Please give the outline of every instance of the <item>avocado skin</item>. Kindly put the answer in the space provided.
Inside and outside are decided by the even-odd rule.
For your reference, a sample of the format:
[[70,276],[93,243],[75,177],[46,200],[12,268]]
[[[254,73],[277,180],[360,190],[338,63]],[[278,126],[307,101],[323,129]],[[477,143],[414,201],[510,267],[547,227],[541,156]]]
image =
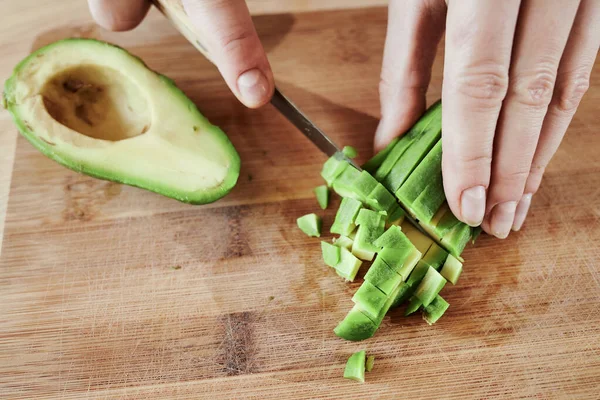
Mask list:
[[45,156],[74,171],[96,178],[123,184],[151,191],[187,204],[197,205],[211,203],[220,199],[229,193],[235,186],[237,182],[241,165],[239,154],[225,133],[217,126],[210,124],[210,128],[228,153],[230,158],[230,163],[227,175],[220,185],[210,189],[191,192],[182,192],[169,189],[115,174],[109,171],[91,167],[73,161],[68,158],[55,153],[51,145],[38,138],[32,130],[28,128],[14,108],[13,90],[18,73],[32,60],[54,47],[72,43],[103,46],[107,46],[124,53],[141,64],[144,68],[153,72],[165,84],[166,88],[176,95],[182,102],[182,106],[186,107],[201,120],[206,120],[195,105],[176,84],[173,80],[151,69],[138,57],[130,53],[122,47],[95,39],[81,38],[67,38],[55,42],[36,50],[16,65],[11,76],[5,83],[2,100],[2,106],[10,113],[14,123],[21,134],[26,139]]

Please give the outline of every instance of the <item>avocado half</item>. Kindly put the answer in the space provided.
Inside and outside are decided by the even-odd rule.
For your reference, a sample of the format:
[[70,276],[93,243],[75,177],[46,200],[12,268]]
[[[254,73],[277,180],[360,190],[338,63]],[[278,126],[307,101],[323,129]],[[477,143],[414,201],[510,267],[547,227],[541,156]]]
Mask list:
[[236,185],[240,168],[239,155],[225,133],[206,119],[192,102],[170,79],[151,70],[138,58],[119,47],[93,39],[64,39],[37,50],[17,65],[11,78],[5,83],[3,105],[11,114],[16,125],[23,136],[45,155],[70,169],[95,177],[142,188],[191,204],[202,204],[215,201],[227,194]]

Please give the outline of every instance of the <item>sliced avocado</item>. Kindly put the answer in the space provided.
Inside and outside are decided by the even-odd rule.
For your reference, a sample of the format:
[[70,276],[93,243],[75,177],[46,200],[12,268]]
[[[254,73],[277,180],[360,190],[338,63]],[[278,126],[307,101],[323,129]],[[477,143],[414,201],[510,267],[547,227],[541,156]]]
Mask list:
[[383,150],[379,152],[375,155],[368,161],[362,166],[362,169],[370,173],[370,174],[374,174],[377,169],[388,155],[399,140],[401,138],[396,138],[390,142]]
[[355,305],[348,313],[343,320],[338,323],[333,332],[339,337],[351,341],[359,341],[367,339],[373,336],[377,330],[379,325],[375,323],[372,319],[367,316],[356,307]]
[[446,213],[448,210],[449,212],[449,206],[447,202],[444,202],[439,208],[434,215],[429,223],[431,226],[436,227],[439,223],[442,218]]
[[422,254],[426,254],[428,250],[434,242],[432,239],[425,235],[415,227],[414,227],[410,221],[404,221],[401,226],[402,231],[410,241]]
[[399,286],[395,297],[392,303],[391,308],[395,308],[398,307],[411,297],[414,291],[414,288],[406,283],[407,282],[402,282]]
[[367,372],[371,372],[373,368],[375,359],[375,357],[371,355],[372,356],[368,356],[366,360],[365,368]]
[[324,210],[328,207],[330,194],[329,189],[326,185],[322,185],[317,187],[313,190],[320,208]]
[[427,272],[430,266],[421,260],[420,260],[415,267],[409,276],[408,281],[407,279],[407,284],[415,288],[421,281]]
[[452,255],[448,255],[448,256],[440,272],[440,274],[454,285],[459,278],[462,271],[463,264],[456,258]]
[[414,247],[410,241],[402,231],[400,227],[394,225],[388,228],[374,243],[375,246],[379,248],[393,248],[395,249],[410,248]]
[[335,220],[330,229],[330,233],[335,233],[346,236],[350,235],[356,226],[354,222],[359,212],[362,207],[362,203],[360,201],[350,198],[342,198],[340,206],[336,214]]
[[462,252],[471,238],[471,234],[472,228],[468,225],[461,222],[461,223],[457,225],[445,235],[442,237],[441,242],[452,255],[459,257]]
[[68,168],[94,177],[138,187],[191,204],[202,204],[215,201],[227,194],[237,182],[240,168],[240,158],[225,133],[208,121],[172,80],[151,70],[139,59],[121,48],[98,40],[78,38],[61,40],[37,50],[18,64],[4,88],[4,102],[20,132],[32,145],[48,157]]
[[352,246],[353,242],[353,240],[346,236],[341,235],[341,236],[335,239],[334,240],[334,245],[338,247],[342,247],[347,249],[350,250]]
[[405,215],[405,211],[399,206],[398,206],[392,210],[389,215],[386,222],[386,227],[389,227],[394,225],[399,226],[401,225],[404,220]]
[[325,181],[327,185],[331,187],[334,181],[344,170],[350,166],[347,160],[341,154],[337,153],[332,156],[325,162],[321,171],[321,176]]
[[430,266],[425,275],[419,284],[415,291],[414,296],[418,298],[422,301],[423,306],[426,307],[432,302],[435,297],[442,289],[446,283],[446,280],[438,271],[431,267]]
[[366,366],[366,354],[364,349],[360,351],[355,353],[350,356],[346,364],[343,377],[347,379],[351,379],[359,382],[364,383],[365,372]]
[[344,146],[343,150],[342,148],[342,152],[346,157],[350,158],[354,158],[358,156],[358,153],[356,149],[352,146]]
[[326,242],[322,241],[321,244],[322,254],[325,264],[331,267],[335,267],[340,261],[341,255],[341,251],[340,247],[330,244]]
[[352,247],[352,253],[361,259],[369,261],[373,259],[374,254],[380,249],[372,243],[383,233],[385,221],[383,215],[374,211],[366,209],[361,209],[357,217],[355,222],[358,226],[357,232]]
[[398,295],[398,294],[401,289],[400,284],[388,297],[379,314],[377,318],[377,319],[374,321],[378,328],[389,311],[394,301]]
[[298,227],[306,234],[311,237],[320,237],[321,233],[322,221],[321,217],[313,213],[297,218],[297,223]]
[[437,223],[432,225],[435,225],[434,231],[438,237],[443,237],[454,228],[461,223],[447,206],[446,202],[446,212],[442,215]]
[[390,215],[392,211],[396,209],[397,205],[397,201],[393,194],[388,191],[381,183],[378,183],[371,193],[367,197],[366,202],[368,206],[375,210],[380,211],[385,211]]
[[449,256],[448,252],[436,243],[433,243],[428,250],[427,253],[423,256],[422,261],[428,265],[438,270],[443,266]]
[[363,202],[364,199],[359,196],[354,189],[354,185],[355,181],[359,178],[361,174],[358,170],[351,166],[349,166],[334,180],[332,184],[332,188],[339,196],[344,197],[353,198]]
[[362,261],[353,255],[351,252],[344,248],[340,248],[340,261],[335,266],[336,273],[340,276],[344,278],[349,281],[354,281],[359,269],[362,264]]
[[429,305],[423,309],[423,317],[426,322],[430,325],[434,324],[446,311],[449,307],[449,303],[446,302],[441,296],[437,295],[433,301]]
[[371,318],[376,319],[388,298],[386,294],[368,281],[364,281],[352,298],[352,300],[361,311]]
[[423,305],[421,300],[417,297],[416,296],[412,296],[404,314],[405,316],[409,316],[415,312]]
[[440,139],[435,146],[431,149],[406,180],[395,193],[396,196],[402,204],[408,205],[412,205],[422,192],[423,193],[428,185],[433,182],[437,175],[441,176],[442,142]]
[[443,185],[442,172],[440,168],[432,179],[432,181],[418,197],[416,198],[411,207],[418,220],[429,225],[432,219],[443,204],[445,203],[446,199]]
[[390,295],[402,281],[403,277],[390,268],[380,257],[377,257],[369,269],[364,279],[369,282],[387,295]]
[[368,172],[363,170],[353,184],[353,189],[358,198],[365,203],[368,196],[376,187],[378,183]]

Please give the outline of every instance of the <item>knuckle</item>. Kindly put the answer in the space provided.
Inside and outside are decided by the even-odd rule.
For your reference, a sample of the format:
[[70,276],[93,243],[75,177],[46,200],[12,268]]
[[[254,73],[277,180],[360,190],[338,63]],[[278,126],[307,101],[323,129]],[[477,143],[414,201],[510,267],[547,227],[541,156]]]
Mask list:
[[453,80],[454,82],[452,85],[457,92],[467,97],[478,101],[483,102],[482,106],[488,105],[496,107],[500,105],[507,93],[509,77],[507,69],[499,63],[490,62],[466,67],[456,74]]
[[573,112],[579,105],[584,95],[590,87],[590,76],[589,72],[577,72],[575,73],[571,73],[566,75],[560,79],[556,89],[556,105],[559,111],[566,112]]
[[253,33],[245,29],[240,28],[230,31],[232,32],[223,33],[219,35],[218,44],[221,49],[226,53],[230,53],[238,51],[242,49],[250,44],[254,37]]
[[556,79],[556,65],[545,65],[541,63],[535,70],[521,74],[515,77],[510,89],[511,96],[520,104],[536,108],[545,108],[549,105],[552,98]]
[[443,163],[448,169],[459,172],[464,175],[473,176],[481,173],[485,174],[489,174],[491,167],[492,159],[491,155],[485,154],[461,154],[451,158],[443,155]]

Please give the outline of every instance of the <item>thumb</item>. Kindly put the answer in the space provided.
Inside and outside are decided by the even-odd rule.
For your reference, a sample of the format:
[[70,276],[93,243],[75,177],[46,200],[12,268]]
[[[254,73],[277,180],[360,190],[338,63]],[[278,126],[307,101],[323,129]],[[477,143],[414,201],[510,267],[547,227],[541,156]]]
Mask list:
[[270,100],[274,90],[274,81],[272,72],[263,47],[257,34],[248,9],[244,0],[183,0],[184,7],[196,30],[201,36],[212,58],[230,89],[241,102],[248,107],[255,108],[262,106]]

